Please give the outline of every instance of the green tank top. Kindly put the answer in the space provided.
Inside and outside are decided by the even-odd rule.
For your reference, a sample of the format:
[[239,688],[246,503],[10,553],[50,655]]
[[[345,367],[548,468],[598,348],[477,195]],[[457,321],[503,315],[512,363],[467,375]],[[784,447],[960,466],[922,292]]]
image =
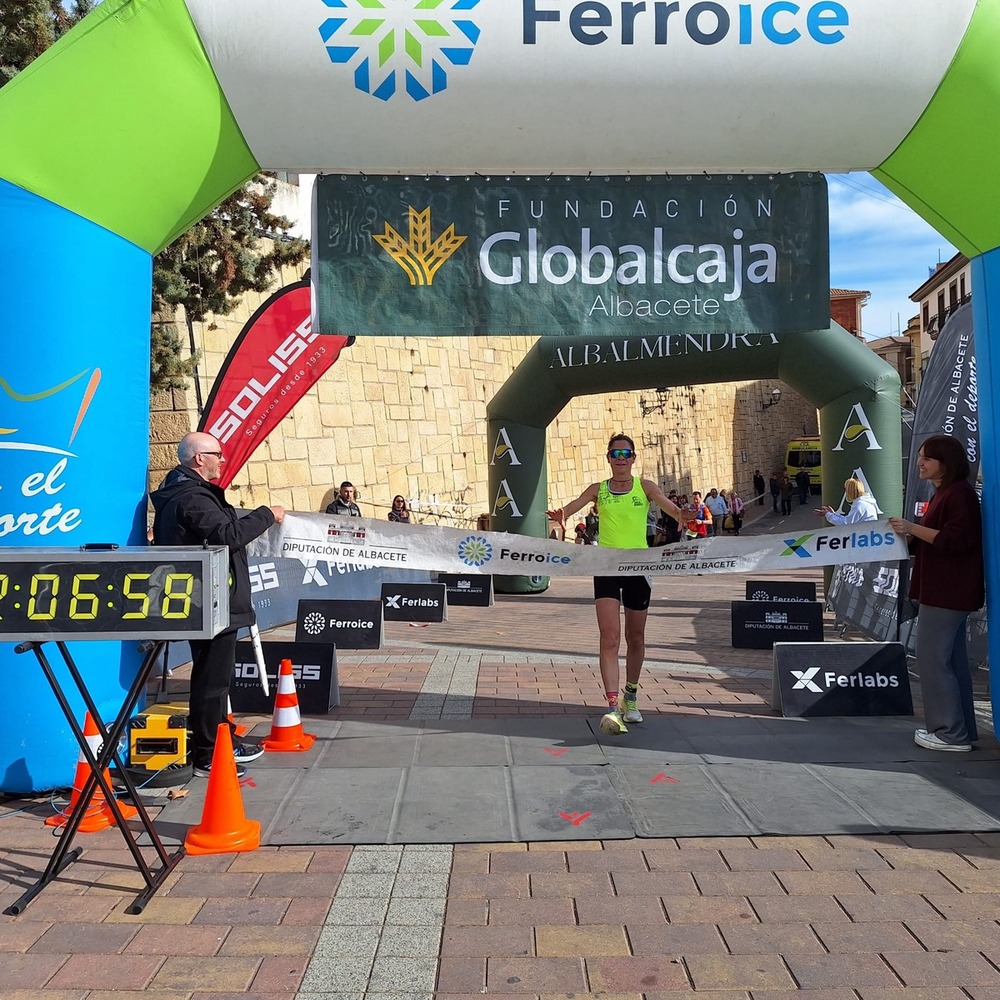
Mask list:
[[602,481],[599,487],[597,502],[599,521],[599,545],[618,548],[647,548],[646,526],[649,501],[644,491],[639,477],[633,476],[632,488],[629,492],[622,494],[611,493],[608,480]]

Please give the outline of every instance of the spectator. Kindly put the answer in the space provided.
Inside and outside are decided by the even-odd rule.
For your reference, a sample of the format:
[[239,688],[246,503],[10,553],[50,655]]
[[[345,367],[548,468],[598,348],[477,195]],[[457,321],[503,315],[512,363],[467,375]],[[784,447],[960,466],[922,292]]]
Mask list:
[[769,484],[769,491],[771,495],[773,508],[773,513],[778,513],[778,503],[781,490],[780,483],[777,473],[773,472],[770,477]]
[[721,536],[723,532],[725,516],[730,512],[725,497],[720,495],[716,488],[712,488],[705,500],[705,504],[711,516],[712,535]]
[[764,505],[765,481],[759,469],[756,469],[753,476],[753,488],[757,504],[762,506]]
[[739,536],[743,523],[746,505],[735,488],[730,491],[729,502],[733,525],[733,529],[734,535]]
[[795,486],[786,474],[783,473],[780,484],[781,508],[782,515],[790,515],[792,511],[792,503],[795,492]]
[[844,485],[846,498],[852,503],[846,515],[838,513],[831,506],[827,505],[815,511],[818,516],[823,516],[828,523],[838,525],[850,524],[865,521],[874,521],[878,519],[878,510],[876,502],[873,496],[865,490],[864,482],[856,478],[848,478]]
[[598,544],[599,530],[599,518],[596,504],[594,504],[585,518],[585,539],[587,544],[594,545]]
[[392,522],[407,524],[411,524],[411,514],[407,504],[405,498],[400,495],[396,495],[393,500],[392,505],[388,514],[388,520]]
[[953,752],[969,752],[978,737],[971,676],[966,643],[967,617],[983,605],[985,598],[981,506],[974,487],[968,482],[970,469],[963,443],[950,435],[936,435],[925,440],[918,453],[917,467],[920,479],[934,483],[935,493],[918,524],[895,516],[888,519],[893,529],[905,535],[915,556],[910,576],[909,599],[917,601],[916,662],[920,679],[925,727],[916,730],[913,741],[925,749]]
[[804,505],[808,502],[808,498],[810,493],[810,477],[808,472],[805,468],[800,468],[795,477],[795,481],[798,491],[800,505]]
[[700,492],[694,491],[691,495],[690,503],[683,510],[685,529],[685,538],[690,539],[703,538],[708,536],[708,526],[711,522],[712,516],[702,501]]
[[336,496],[326,509],[327,514],[342,516],[361,517],[361,512],[355,500],[356,492],[354,485],[348,481],[344,481],[340,486]]
[[[168,473],[159,489],[149,495],[154,508],[153,540],[155,545],[226,545],[229,551],[229,620],[226,628],[211,639],[190,639],[192,662],[189,704],[193,773],[200,777],[209,777],[219,725],[227,723],[230,684],[235,670],[237,630],[255,624],[246,545],[284,518],[284,507],[262,505],[242,516],[226,499],[223,489],[216,484],[225,460],[219,440],[203,432],[186,433],[177,446],[179,465]],[[244,765],[264,755],[261,747],[233,740],[237,777],[246,775]]]

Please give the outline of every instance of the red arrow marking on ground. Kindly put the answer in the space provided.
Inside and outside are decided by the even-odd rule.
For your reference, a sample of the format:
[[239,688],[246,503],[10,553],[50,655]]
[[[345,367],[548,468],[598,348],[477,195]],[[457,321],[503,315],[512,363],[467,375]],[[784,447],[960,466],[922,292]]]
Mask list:
[[555,757],[559,757],[567,752],[569,748],[553,748],[547,747],[543,750],[548,754]]
[[561,812],[559,815],[566,820],[571,822],[575,826],[580,826],[585,820],[591,816],[591,812],[583,813],[565,813]]
[[650,778],[650,783],[679,783],[679,779],[669,776],[661,772],[651,779]]
[[248,787],[257,788],[256,784],[252,778],[248,777],[239,781],[240,787]]

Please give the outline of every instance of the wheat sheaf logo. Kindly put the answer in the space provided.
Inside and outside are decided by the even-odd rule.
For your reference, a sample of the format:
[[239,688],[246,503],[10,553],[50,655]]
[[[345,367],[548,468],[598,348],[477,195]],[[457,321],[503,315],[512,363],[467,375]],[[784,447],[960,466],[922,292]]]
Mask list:
[[320,27],[319,31],[331,62],[353,68],[355,88],[385,102],[402,92],[418,102],[447,90],[449,68],[469,65],[481,30],[468,16],[480,0],[322,0],[333,13]]
[[432,239],[431,212],[429,208],[420,211],[408,206],[409,239],[405,240],[387,221],[384,234],[375,234],[373,238],[407,274],[411,286],[431,286],[438,270],[468,238],[457,234],[453,223],[437,239]]

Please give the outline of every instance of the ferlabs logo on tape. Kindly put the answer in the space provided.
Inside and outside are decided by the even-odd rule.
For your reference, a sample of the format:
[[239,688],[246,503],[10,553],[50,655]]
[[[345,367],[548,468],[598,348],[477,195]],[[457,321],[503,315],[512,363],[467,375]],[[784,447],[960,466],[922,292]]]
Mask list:
[[805,547],[806,543],[813,537],[813,534],[806,534],[797,539],[783,539],[788,548],[780,554],[783,556],[789,556],[794,554],[804,559],[811,559],[812,555]]
[[355,88],[384,102],[403,92],[418,103],[448,88],[448,74],[454,67],[468,66],[480,35],[480,27],[468,17],[480,0],[322,0],[334,14],[321,24],[319,31],[331,62],[352,69]]
[[493,553],[492,546],[489,541],[481,536],[469,536],[458,544],[458,556],[466,565],[478,567],[483,565],[492,559]]

